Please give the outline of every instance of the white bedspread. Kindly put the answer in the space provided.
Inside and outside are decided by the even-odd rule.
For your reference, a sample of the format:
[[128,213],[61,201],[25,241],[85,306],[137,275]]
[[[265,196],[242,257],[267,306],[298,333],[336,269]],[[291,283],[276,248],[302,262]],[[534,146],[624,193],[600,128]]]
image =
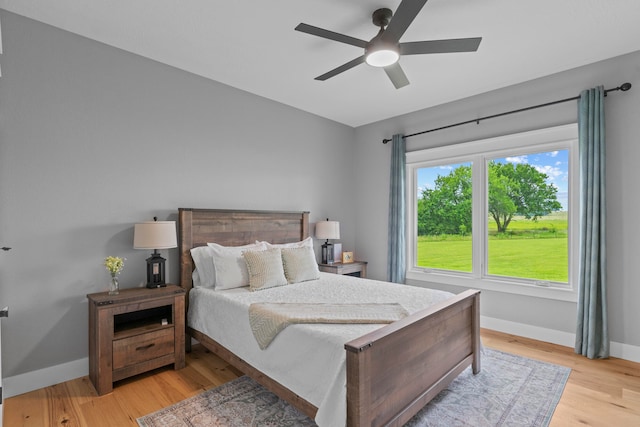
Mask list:
[[190,291],[190,302],[188,316],[188,325],[212,338],[256,368],[282,384],[317,407],[316,423],[322,427],[344,427],[346,423],[346,368],[344,343],[385,325],[355,324],[301,324],[291,325],[281,332],[265,350],[260,350],[250,328],[248,311],[250,304],[262,302],[325,303],[400,303],[410,314],[449,298],[452,294],[434,290],[325,273],[321,273],[321,280],[306,282],[252,292],[245,288],[217,291],[205,288],[195,288]]

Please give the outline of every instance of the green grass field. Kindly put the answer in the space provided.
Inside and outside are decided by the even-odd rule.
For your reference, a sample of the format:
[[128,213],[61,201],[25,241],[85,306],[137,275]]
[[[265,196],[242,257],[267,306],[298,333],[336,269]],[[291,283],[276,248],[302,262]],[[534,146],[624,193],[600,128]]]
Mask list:
[[[568,258],[567,217],[566,212],[558,212],[540,219],[536,222],[522,218],[513,219],[505,234],[497,234],[494,220],[489,221],[489,263],[488,274],[560,282],[568,282]],[[471,272],[472,245],[471,236],[447,235],[438,236],[418,236],[417,265],[423,267]]]

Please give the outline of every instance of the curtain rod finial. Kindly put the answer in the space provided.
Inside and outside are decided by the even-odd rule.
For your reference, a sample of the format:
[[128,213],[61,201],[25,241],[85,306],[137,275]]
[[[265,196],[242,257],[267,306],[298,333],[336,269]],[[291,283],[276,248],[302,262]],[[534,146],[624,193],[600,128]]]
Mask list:
[[631,89],[632,85],[631,83],[626,82],[620,86],[620,90],[623,91],[627,91]]
[[383,142],[381,143],[386,144],[392,140],[390,139],[386,139],[386,138],[381,141]]

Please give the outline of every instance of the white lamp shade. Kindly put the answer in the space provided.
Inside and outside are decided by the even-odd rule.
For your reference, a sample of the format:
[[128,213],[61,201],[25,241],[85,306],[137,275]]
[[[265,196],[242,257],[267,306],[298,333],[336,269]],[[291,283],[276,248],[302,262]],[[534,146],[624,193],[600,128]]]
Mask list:
[[315,232],[316,238],[321,239],[340,239],[340,229],[338,221],[323,221],[316,223]]
[[150,221],[141,223],[135,224],[134,233],[134,249],[165,249],[177,247],[177,241],[175,221]]

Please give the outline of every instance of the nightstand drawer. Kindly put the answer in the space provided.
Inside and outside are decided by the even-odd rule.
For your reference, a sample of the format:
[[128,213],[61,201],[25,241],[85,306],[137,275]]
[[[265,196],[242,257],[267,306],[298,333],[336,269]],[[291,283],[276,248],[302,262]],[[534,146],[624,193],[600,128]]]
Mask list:
[[332,264],[319,264],[319,270],[322,272],[344,275],[350,275],[359,277],[366,278],[366,271],[367,261],[354,261],[349,263],[341,263],[337,262]]
[[157,358],[165,355],[174,353],[175,349],[174,327],[167,328],[123,339],[113,341],[113,369],[120,369],[138,363]]
[[362,270],[362,266],[358,264],[342,264],[341,273],[341,274],[346,275],[352,274],[354,273],[361,272]]

